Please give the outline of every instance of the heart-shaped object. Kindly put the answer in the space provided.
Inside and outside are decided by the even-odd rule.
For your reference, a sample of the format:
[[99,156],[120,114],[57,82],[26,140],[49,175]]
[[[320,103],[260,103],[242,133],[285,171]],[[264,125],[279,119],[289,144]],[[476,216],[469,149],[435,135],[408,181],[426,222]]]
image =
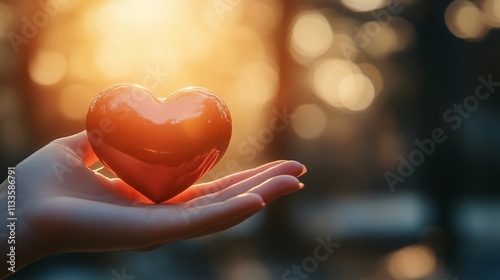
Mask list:
[[166,98],[159,98],[146,88],[133,84],[116,84],[105,89],[92,102],[87,113],[86,124],[87,135],[94,152],[104,165],[124,181],[155,203],[160,203],[180,193],[193,184],[205,174],[221,159],[227,148],[231,137],[232,127],[230,112],[222,99],[207,89],[195,87],[185,88],[175,92]]

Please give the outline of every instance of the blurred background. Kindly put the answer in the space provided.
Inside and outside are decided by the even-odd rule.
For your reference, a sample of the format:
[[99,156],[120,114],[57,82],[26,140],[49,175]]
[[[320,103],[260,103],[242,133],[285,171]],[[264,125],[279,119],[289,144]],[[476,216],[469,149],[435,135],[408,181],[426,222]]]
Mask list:
[[[500,0],[452,1],[411,0],[181,0],[30,1],[0,1],[0,145],[2,180],[6,178],[6,170],[52,140],[84,130],[85,113],[92,99],[104,88],[118,82],[139,83],[163,97],[185,86],[209,87],[226,101],[232,113],[234,130],[229,148],[222,161],[201,180],[208,181],[276,159],[296,159],[307,165],[309,172],[302,179],[306,186],[301,192],[280,199],[249,220],[225,232],[198,239],[172,243],[151,252],[80,253],[51,256],[26,267],[9,279],[350,279],[359,280],[464,279],[500,280],[500,109]],[[327,241],[338,244],[333,252],[321,247]],[[314,254],[319,245],[328,256],[320,259]]]

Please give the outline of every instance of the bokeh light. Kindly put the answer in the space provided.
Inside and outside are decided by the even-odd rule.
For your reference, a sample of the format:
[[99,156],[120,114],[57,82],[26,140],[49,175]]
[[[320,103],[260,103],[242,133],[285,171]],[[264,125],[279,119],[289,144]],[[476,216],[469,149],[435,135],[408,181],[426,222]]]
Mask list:
[[383,0],[341,0],[341,3],[346,7],[356,12],[365,12],[374,10],[382,7],[389,1]]
[[272,274],[268,266],[260,260],[246,257],[237,257],[237,259],[230,262],[225,269],[219,279],[226,280],[238,279],[243,280],[251,280],[255,279],[266,280],[272,280]]
[[416,33],[413,25],[409,23],[406,19],[402,17],[394,16],[391,20],[390,25],[396,34],[397,44],[396,42],[395,51],[397,52],[401,52],[410,48],[415,43],[416,39]]
[[346,76],[342,79],[339,85],[339,98],[345,108],[354,111],[360,111],[365,109],[371,104],[375,97],[375,93],[373,85],[370,79],[363,74],[354,74]]
[[65,86],[60,93],[58,102],[59,108],[63,116],[71,120],[85,120],[86,115],[88,108],[88,106],[96,95],[96,92],[94,92],[87,86],[79,84]]
[[9,5],[0,2],[0,38],[5,37],[10,29],[14,15],[12,9]]
[[137,53],[138,50],[133,48],[133,41],[132,41],[120,36],[110,36],[101,42],[97,50],[96,57],[96,63],[104,75],[115,78],[120,78],[128,76],[133,72],[136,65],[134,58],[133,53]]
[[291,40],[290,43],[291,52],[293,56],[298,56],[298,61],[302,58],[317,58],[326,52],[330,47],[333,41],[333,33],[329,23],[325,16],[319,12],[315,11],[307,11],[298,14],[292,26]]
[[365,23],[361,26],[359,31],[358,36],[363,36],[365,37],[364,41],[366,42],[365,50],[372,55],[377,56],[383,56],[389,54],[393,52],[397,49],[398,42],[397,33],[391,25],[384,25],[377,21],[370,21]]
[[28,70],[30,76],[33,81],[41,85],[52,85],[58,83],[62,79],[66,72],[67,66],[67,62],[66,58],[63,53],[59,51],[49,50],[40,50],[36,55],[29,65]]
[[347,76],[361,73],[359,67],[355,64],[349,61],[341,59],[327,59],[319,61],[311,69],[310,81],[312,89],[317,96],[330,105],[337,108],[342,108],[344,105],[340,98],[340,83]]
[[370,63],[359,63],[358,66],[363,74],[370,79],[371,82],[374,88],[375,94],[379,94],[382,90],[384,86],[384,79],[382,74],[378,68],[372,64]]
[[436,257],[430,248],[420,245],[413,245],[400,249],[389,256],[386,264],[388,271],[393,278],[400,280],[404,280],[421,279],[431,274],[436,269]]
[[484,16],[481,10],[472,2],[463,0],[456,0],[449,4],[445,12],[445,21],[448,28],[456,37],[468,40],[478,40],[484,37],[487,33],[489,29],[486,24]]
[[294,131],[298,136],[304,139],[314,139],[319,137],[324,131],[326,127],[327,121],[327,117],[324,111],[318,106],[314,104],[302,104],[295,109],[293,113],[294,117],[291,124]]
[[489,26],[497,28],[500,27],[500,1],[496,0],[486,0],[482,1],[482,11],[484,14],[486,22]]
[[248,3],[247,12],[249,21],[249,25],[253,26],[255,29],[264,35],[268,35],[275,31],[279,27],[282,17],[278,3],[274,1],[249,1]]
[[254,103],[264,104],[272,100],[275,96],[277,92],[279,79],[277,71],[270,65],[264,62],[258,61],[254,61],[242,66],[235,80],[233,91],[240,100],[247,100]]

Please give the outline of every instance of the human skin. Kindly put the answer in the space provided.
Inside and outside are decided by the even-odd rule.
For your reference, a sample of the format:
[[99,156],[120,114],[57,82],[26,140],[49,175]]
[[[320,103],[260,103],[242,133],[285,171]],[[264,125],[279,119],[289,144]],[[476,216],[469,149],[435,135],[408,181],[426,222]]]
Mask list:
[[[211,182],[194,185],[178,195],[160,204],[155,204],[118,178],[110,179],[88,168],[99,160],[91,149],[85,131],[71,136],[54,140],[18,164],[15,169],[15,245],[15,272],[29,263],[46,256],[66,252],[101,252],[121,250],[150,250],[170,242],[207,235],[227,229],[243,221],[256,213],[278,197],[300,190],[304,186],[297,178],[306,172],[305,166],[295,161],[282,160],[268,163],[256,168],[237,173]],[[0,185],[0,219],[6,223],[9,214],[7,210],[9,184],[7,180]],[[5,238],[0,244],[0,261],[2,268],[0,275],[3,279],[10,274],[7,262],[11,244]],[[54,171],[53,163],[71,163],[71,168],[61,175]],[[0,226],[0,236],[8,236],[10,232],[6,226]]]

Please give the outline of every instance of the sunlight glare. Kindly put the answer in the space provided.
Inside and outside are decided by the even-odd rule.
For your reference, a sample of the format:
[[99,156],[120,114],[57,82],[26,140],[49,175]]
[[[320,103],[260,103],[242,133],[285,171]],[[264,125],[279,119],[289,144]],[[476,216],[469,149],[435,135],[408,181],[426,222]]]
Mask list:
[[37,83],[41,85],[52,85],[58,83],[64,76],[66,72],[67,66],[67,62],[66,58],[63,53],[59,51],[49,50],[40,50],[36,55],[31,61],[28,68],[28,72],[32,80]]
[[292,54],[307,58],[315,58],[320,56],[326,52],[331,47],[333,40],[333,33],[329,23],[323,14],[315,11],[306,11],[308,12],[303,12],[298,15],[293,23],[290,46]]

